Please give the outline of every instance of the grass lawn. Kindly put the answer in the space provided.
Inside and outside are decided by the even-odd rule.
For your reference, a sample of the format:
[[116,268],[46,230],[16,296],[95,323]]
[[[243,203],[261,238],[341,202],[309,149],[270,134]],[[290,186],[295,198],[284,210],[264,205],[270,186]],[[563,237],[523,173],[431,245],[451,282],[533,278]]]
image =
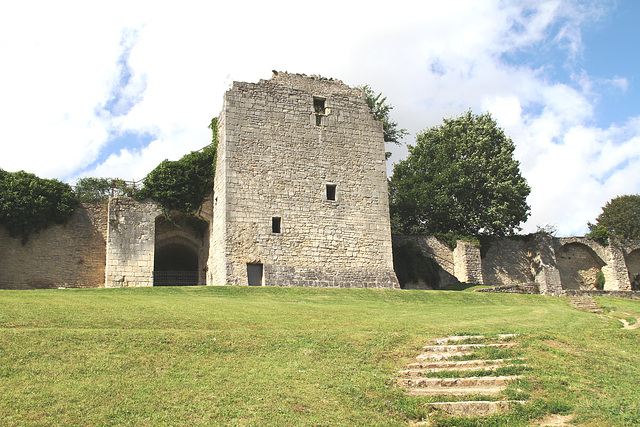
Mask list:
[[[0,425],[164,425],[297,426],[398,426],[427,415],[421,405],[430,398],[409,397],[393,386],[392,377],[418,354],[428,339],[454,334],[479,334],[520,333],[520,355],[526,359],[525,378],[512,385],[507,395],[531,402],[511,413],[486,419],[443,421],[443,425],[526,426],[550,413],[575,414],[573,424],[592,426],[640,426],[640,330],[622,330],[620,321],[573,309],[566,298],[448,291],[219,287],[15,291],[0,290]],[[610,298],[597,298],[606,311],[623,312],[640,317],[640,302]]]

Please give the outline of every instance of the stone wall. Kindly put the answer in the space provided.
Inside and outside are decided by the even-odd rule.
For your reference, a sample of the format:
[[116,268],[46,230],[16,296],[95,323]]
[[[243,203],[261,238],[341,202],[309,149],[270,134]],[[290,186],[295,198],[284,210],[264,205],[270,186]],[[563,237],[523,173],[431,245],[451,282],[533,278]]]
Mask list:
[[4,227],[0,226],[0,288],[9,289],[23,289],[69,287],[95,287],[104,285],[105,275],[105,243],[107,232],[107,204],[82,204],[65,225],[54,225],[36,234],[31,235],[27,243],[22,246],[20,238],[12,238]]
[[483,284],[481,253],[479,248],[475,245],[464,241],[458,241],[456,247],[453,252],[454,262],[454,274],[459,281],[464,283]]
[[[455,275],[454,259],[453,252],[446,243],[439,240],[433,236],[427,236],[417,235],[411,236],[393,235],[394,261],[402,261],[394,259],[399,255],[395,251],[403,246],[408,244],[413,245],[419,249],[425,256],[435,261],[437,268],[437,278],[427,277],[420,277],[416,280],[400,284],[405,289],[433,289],[439,287],[445,287],[460,281]],[[402,262],[395,262],[401,268],[406,268]],[[396,271],[397,276],[400,277],[403,273]],[[413,268],[411,265],[407,267]]]
[[269,81],[261,80],[258,84],[236,82],[225,95],[223,111],[219,118],[219,148],[214,188],[215,202],[211,241],[210,279],[213,284],[248,285],[248,265],[260,266],[262,274],[261,284],[284,286],[361,286],[394,287],[398,285],[393,270],[388,205],[385,152],[381,123],[374,120],[360,90],[351,88],[336,80],[277,72]]
[[640,291],[640,249],[636,249],[628,253],[626,257],[626,263],[628,267],[629,276],[632,290],[636,291]]
[[469,283],[479,283],[513,291],[538,289],[540,293],[548,295],[566,295],[568,290],[583,291],[596,291],[596,284],[600,273],[604,276],[604,291],[628,292],[637,289],[640,283],[640,242],[613,242],[609,245],[602,245],[591,239],[582,237],[555,238],[542,233],[533,235],[498,238],[485,238],[482,242],[482,258],[478,255],[479,250],[468,243],[460,242],[453,251],[433,237],[423,236],[394,236],[394,242],[402,242],[411,241],[422,250],[423,254],[437,262],[443,271],[447,270],[457,281]]
[[153,279],[155,244],[155,219],[162,213],[157,204],[151,201],[139,202],[127,197],[121,197],[109,200],[107,237],[106,248],[106,287],[130,287],[153,286]]

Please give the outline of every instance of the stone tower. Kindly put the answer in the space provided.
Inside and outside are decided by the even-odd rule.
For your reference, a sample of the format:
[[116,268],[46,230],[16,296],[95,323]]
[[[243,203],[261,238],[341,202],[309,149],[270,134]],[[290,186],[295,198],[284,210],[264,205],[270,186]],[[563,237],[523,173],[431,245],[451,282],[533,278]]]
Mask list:
[[399,287],[393,268],[383,132],[381,123],[374,120],[360,90],[352,88],[335,79],[275,72],[271,79],[253,83],[235,82],[225,96],[218,129],[219,144],[214,189],[214,213],[212,225],[208,284],[340,287]]

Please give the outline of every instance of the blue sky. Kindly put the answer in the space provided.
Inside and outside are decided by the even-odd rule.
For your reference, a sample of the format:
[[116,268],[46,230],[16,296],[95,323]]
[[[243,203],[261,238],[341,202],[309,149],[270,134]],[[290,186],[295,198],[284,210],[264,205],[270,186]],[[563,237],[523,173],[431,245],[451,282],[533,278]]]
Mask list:
[[[353,86],[367,83],[393,103],[392,117],[412,134],[404,141],[411,144],[420,131],[466,111],[490,112],[516,144],[515,154],[533,191],[528,200],[533,212],[523,231],[529,232],[547,224],[557,226],[560,235],[582,235],[607,201],[620,194],[640,194],[640,2],[629,0],[478,0],[367,2],[324,0],[321,7],[296,1],[176,2],[115,1],[98,3],[82,1],[25,1],[3,5],[0,21],[0,141],[0,168],[11,171],[23,170],[72,183],[81,176],[102,176],[141,179],[164,158],[175,159],[210,142],[209,122],[221,109],[223,94],[233,81],[256,81],[269,78],[272,69],[333,77]],[[406,147],[394,147],[389,167],[408,153]]]

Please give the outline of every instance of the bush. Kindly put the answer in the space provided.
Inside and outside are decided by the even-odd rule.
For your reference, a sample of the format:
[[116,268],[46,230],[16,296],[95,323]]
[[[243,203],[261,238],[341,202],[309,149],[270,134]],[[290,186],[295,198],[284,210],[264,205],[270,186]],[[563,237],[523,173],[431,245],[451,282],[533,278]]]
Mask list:
[[20,237],[24,245],[31,234],[39,232],[53,224],[63,224],[70,218],[79,203],[70,186],[55,179],[42,179],[33,174],[22,171],[11,173],[0,169],[0,223],[6,227],[12,237]]
[[605,278],[604,274],[600,269],[596,274],[596,281],[594,285],[596,289],[601,290],[605,289],[604,288],[605,282]]

